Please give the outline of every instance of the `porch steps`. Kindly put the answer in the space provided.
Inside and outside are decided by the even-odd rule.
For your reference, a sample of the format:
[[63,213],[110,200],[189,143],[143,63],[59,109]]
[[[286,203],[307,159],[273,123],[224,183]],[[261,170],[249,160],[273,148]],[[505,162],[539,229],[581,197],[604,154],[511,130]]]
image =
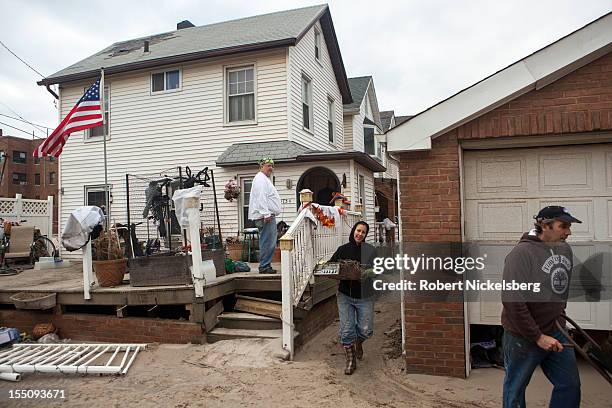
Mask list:
[[232,329],[263,330],[274,330],[282,328],[281,319],[269,317],[246,312],[224,312],[218,316],[219,322],[217,327]]
[[234,310],[259,315],[280,319],[282,311],[282,302],[273,300],[241,295],[237,295]]
[[282,329],[265,330],[249,329],[239,329],[231,328],[217,327],[207,334],[207,342],[212,343],[218,341],[245,338],[262,338],[267,339],[282,338]]

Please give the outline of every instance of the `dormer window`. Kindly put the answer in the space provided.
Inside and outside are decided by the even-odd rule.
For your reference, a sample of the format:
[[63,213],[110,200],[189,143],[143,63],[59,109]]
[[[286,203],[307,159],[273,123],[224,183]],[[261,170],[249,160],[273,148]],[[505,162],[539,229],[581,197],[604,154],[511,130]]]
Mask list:
[[364,149],[365,153],[372,155],[376,155],[376,146],[375,148],[376,143],[374,135],[374,127],[368,126],[364,126],[363,131],[364,129]]
[[319,61],[320,61],[321,43],[321,33],[315,28],[314,32],[315,46],[315,59]]

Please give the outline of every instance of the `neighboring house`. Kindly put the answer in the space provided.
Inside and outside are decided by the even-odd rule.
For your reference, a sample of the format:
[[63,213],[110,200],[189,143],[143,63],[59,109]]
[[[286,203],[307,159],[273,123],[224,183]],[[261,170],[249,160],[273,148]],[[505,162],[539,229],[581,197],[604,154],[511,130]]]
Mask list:
[[48,157],[43,159],[33,158],[33,152],[43,140],[39,139],[28,139],[11,136],[3,136],[0,128],[0,154],[4,159],[0,161],[0,197],[14,198],[16,194],[21,194],[22,198],[46,200],[48,196],[53,196],[54,208],[54,232],[57,232],[57,221],[58,165],[55,158]]
[[[151,175],[176,166],[189,166],[193,169],[214,168],[223,236],[236,235],[239,230],[252,225],[246,217],[251,180],[258,170],[257,159],[268,156],[277,161],[273,181],[280,194],[285,210],[278,219],[290,223],[296,215],[299,190],[308,188],[314,191],[316,201],[327,204],[333,191],[341,191],[352,198],[366,196],[366,216],[373,218],[374,204],[363,179],[385,170],[379,162],[362,152],[345,150],[342,106],[352,101],[343,63],[329,9],[325,4],[197,27],[187,21],[179,23],[176,31],[117,43],[40,81],[40,85],[59,84],[61,118],[66,115],[87,87],[98,77],[100,66],[105,68],[106,107],[107,127],[73,133],[65,147],[60,160],[61,203],[60,216],[62,225],[76,207],[104,200],[102,131],[107,131],[108,171],[114,219],[126,222],[126,173]],[[229,202],[223,198],[223,186],[229,179],[236,179],[242,188],[239,201]]]
[[362,151],[374,158],[387,169],[383,172],[374,173],[374,184],[370,187],[374,190],[376,213],[375,219],[370,221],[381,222],[385,217],[395,222],[398,214],[397,196],[398,164],[397,160],[387,153],[385,133],[393,119],[379,110],[373,79],[370,75],[362,77],[349,78],[349,85],[354,102],[344,105],[344,123],[345,139],[344,143],[345,149]]
[[[565,206],[584,223],[572,225],[571,243],[575,254],[574,285],[580,288],[585,278],[603,285],[610,285],[612,237],[612,14],[608,14],[595,21],[422,112],[387,132],[388,149],[400,160],[401,203],[407,210],[402,212],[404,242],[479,242],[479,252],[488,254],[483,279],[501,280],[504,258],[523,233],[532,227],[533,215],[543,206],[557,204]],[[501,305],[497,298],[493,301],[454,302],[423,304],[404,303],[407,371],[465,377],[469,372],[469,327],[474,324],[500,324]],[[596,290],[589,302],[570,302],[566,312],[584,328],[612,330],[611,298]],[[436,326],[435,333],[423,332],[412,316],[419,316],[419,324]],[[433,334],[446,336],[443,346],[430,340]],[[423,353],[440,353],[436,359],[421,359]]]

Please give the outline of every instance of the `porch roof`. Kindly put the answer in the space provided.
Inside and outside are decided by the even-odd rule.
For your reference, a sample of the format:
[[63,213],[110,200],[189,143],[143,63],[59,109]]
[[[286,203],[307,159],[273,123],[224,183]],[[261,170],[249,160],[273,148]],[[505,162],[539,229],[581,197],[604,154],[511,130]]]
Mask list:
[[251,166],[256,165],[261,158],[266,157],[272,158],[276,164],[281,163],[310,162],[319,161],[354,160],[365,167],[375,172],[383,172],[387,169],[380,162],[364,152],[354,151],[341,151],[337,150],[323,151],[312,150],[296,142],[285,140],[283,141],[255,142],[251,143],[236,143],[227,148],[226,151],[221,154],[216,162],[217,166],[222,167]]

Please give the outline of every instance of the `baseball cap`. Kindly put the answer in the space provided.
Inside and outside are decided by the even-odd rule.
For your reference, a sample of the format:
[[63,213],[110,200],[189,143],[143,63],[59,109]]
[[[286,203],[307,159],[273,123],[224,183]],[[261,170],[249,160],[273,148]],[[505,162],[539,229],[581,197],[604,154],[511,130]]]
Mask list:
[[574,217],[570,214],[567,208],[560,206],[546,206],[540,210],[535,218],[538,219],[556,219],[564,221],[571,223],[582,223],[581,221]]

